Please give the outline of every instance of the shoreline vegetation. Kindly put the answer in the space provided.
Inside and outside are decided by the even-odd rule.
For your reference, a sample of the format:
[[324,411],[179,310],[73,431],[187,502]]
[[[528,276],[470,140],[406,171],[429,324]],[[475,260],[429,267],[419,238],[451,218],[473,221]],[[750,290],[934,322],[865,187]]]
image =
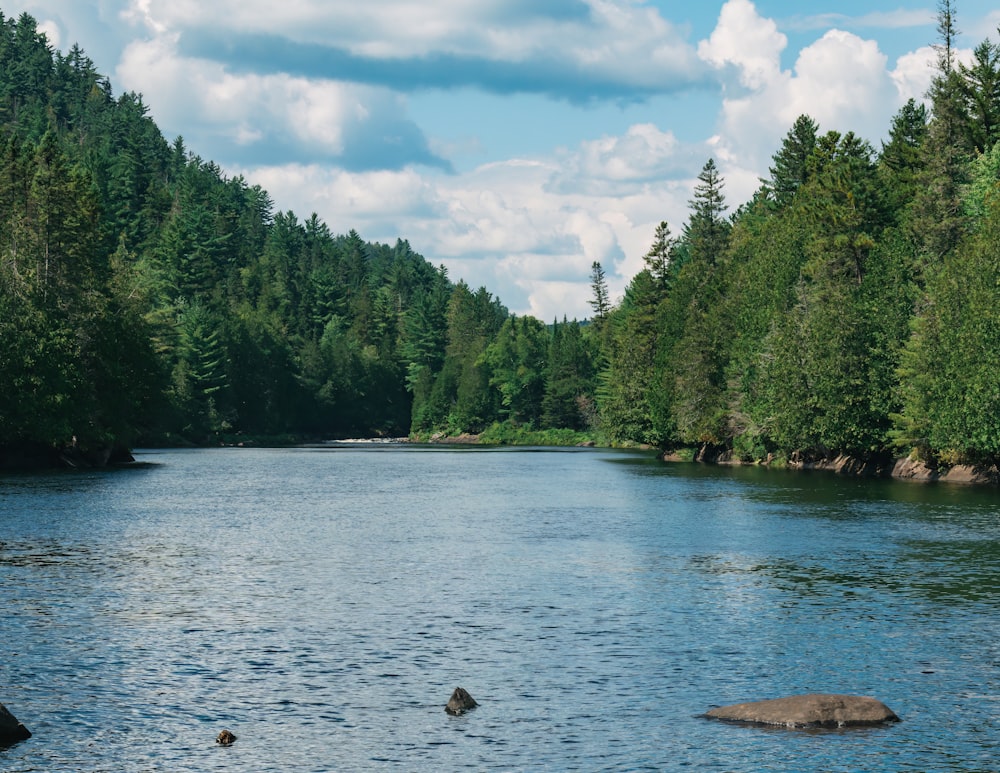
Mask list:
[[[631,443],[610,443],[607,438],[584,432],[531,431],[526,429],[495,426],[479,434],[465,433],[451,435],[441,432],[403,436],[385,436],[326,439],[306,438],[289,435],[255,437],[236,435],[221,438],[211,446],[186,443],[154,444],[148,448],[274,448],[382,445],[479,446],[518,448],[524,447],[637,449],[656,453],[661,462],[672,464],[698,464],[720,466],[749,466],[800,472],[818,472],[848,477],[892,479],[920,483],[943,483],[1000,487],[1000,469],[998,465],[942,464],[935,466],[917,458],[884,456],[879,459],[863,459],[842,454],[834,457],[808,458],[798,454],[788,458],[773,455],[761,460],[736,459],[728,450],[703,446],[664,451],[645,444]],[[137,463],[130,448],[117,447],[96,455],[68,447],[58,451],[42,446],[31,448],[0,450],[0,473],[50,469],[82,470],[109,467],[126,467]]]
[[799,116],[780,143],[767,177],[750,199],[730,211],[720,170],[710,158],[696,177],[687,222],[653,226],[652,244],[620,300],[610,298],[604,266],[590,264],[591,319],[545,321],[513,314],[490,291],[455,280],[400,239],[393,245],[365,242],[356,231],[336,236],[320,218],[279,211],[267,192],[162,136],[138,93],[116,94],[79,47],[56,52],[30,15],[0,19],[0,256],[0,469],[30,466],[98,466],[129,458],[127,448],[296,443],[301,438],[386,437],[507,445],[646,447],[703,462],[755,464],[915,479],[996,483],[1000,451],[1000,126],[1000,45],[986,40],[966,63],[953,58],[954,2],[939,6],[939,55],[927,99],[902,106],[879,149],[852,132],[825,131],[808,115]]

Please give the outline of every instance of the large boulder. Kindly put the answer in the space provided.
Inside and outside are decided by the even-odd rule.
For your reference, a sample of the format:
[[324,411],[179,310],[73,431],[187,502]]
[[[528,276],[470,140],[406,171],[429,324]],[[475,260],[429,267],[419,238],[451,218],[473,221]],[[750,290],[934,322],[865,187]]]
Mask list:
[[30,738],[32,735],[28,729],[16,719],[12,713],[2,704],[0,704],[0,745],[9,745]]
[[868,726],[900,721],[899,717],[883,703],[870,697],[830,694],[805,694],[762,701],[743,703],[712,709],[704,715],[709,718],[736,722],[793,727],[831,727]]
[[461,687],[456,687],[445,708],[446,712],[453,715],[460,715],[471,709],[476,707],[478,704],[466,690]]

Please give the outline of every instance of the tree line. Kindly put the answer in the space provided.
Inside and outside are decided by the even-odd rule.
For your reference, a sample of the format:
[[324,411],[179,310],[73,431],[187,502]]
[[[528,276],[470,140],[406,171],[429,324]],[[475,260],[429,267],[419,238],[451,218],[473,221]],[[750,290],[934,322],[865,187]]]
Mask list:
[[427,261],[402,239],[391,245],[366,242],[354,231],[336,236],[315,214],[306,219],[276,209],[267,192],[162,136],[138,93],[116,95],[80,48],[54,52],[30,15],[0,21],[0,458],[75,448],[93,454],[142,443],[214,443],[242,438],[475,433],[501,441],[533,430],[562,441],[635,442],[753,460],[850,454],[869,459],[913,452],[934,462],[994,462],[1000,455],[1000,206],[1000,47],[985,40],[969,65],[955,61],[954,3],[941,2],[939,55],[928,107],[912,100],[898,112],[880,149],[853,133],[825,132],[805,114],[790,128],[755,196],[730,212],[717,164],[709,158],[694,187],[687,220],[674,232],[666,221],[657,226],[642,269],[613,303],[601,264],[591,266],[592,319],[549,322],[513,314],[485,288],[473,289]]
[[110,83],[76,45],[65,54],[53,50],[28,13],[14,19],[0,15],[0,454],[9,461],[31,450],[42,456],[69,448],[95,454],[139,443],[211,443],[245,437],[322,437],[476,432],[503,421],[565,429],[582,429],[593,376],[592,354],[577,321],[549,325],[512,315],[485,287],[475,290],[424,259],[403,239],[392,245],[365,242],[356,232],[336,236],[315,214],[304,220],[276,208],[266,191],[195,155],[180,139],[165,141],[138,93],[113,94]]
[[722,181],[713,161],[706,163],[691,201],[689,219],[676,237],[664,222],[657,230],[643,271],[632,279],[621,305],[598,317],[606,331],[598,397],[605,425],[612,435],[666,447],[695,447],[705,456],[724,454],[745,460],[798,457],[805,459],[847,454],[870,460],[912,453],[932,463],[995,463],[1000,456],[1000,247],[1000,47],[988,40],[976,47],[971,64],[957,63],[954,48],[954,3],[942,2],[939,11],[940,44],[928,108],[911,100],[894,117],[886,140],[878,150],[854,133],[824,132],[810,116],[800,116],[783,139],[765,180],[752,199],[727,216]]

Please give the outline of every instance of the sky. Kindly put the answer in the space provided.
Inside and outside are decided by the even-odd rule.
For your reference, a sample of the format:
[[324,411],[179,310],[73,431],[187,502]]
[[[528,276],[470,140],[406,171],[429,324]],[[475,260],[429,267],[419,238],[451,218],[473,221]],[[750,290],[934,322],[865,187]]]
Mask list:
[[[825,130],[854,131],[879,148],[895,113],[910,98],[923,99],[932,76],[938,0],[698,0],[282,0],[0,0],[5,17],[30,12],[59,51],[78,43],[119,93],[139,92],[168,142],[181,135],[188,150],[269,191],[276,208],[306,219],[315,212],[336,234],[356,230],[364,240],[393,244],[400,238],[455,280],[488,290],[512,311],[546,320],[589,317],[591,264],[601,262],[614,300],[642,266],[658,223],[665,220],[676,235],[683,229],[697,176],[710,157],[724,177],[726,201],[733,210],[753,195],[796,116],[808,114]],[[956,0],[959,55],[988,38],[997,42],[1000,10],[991,0]]]

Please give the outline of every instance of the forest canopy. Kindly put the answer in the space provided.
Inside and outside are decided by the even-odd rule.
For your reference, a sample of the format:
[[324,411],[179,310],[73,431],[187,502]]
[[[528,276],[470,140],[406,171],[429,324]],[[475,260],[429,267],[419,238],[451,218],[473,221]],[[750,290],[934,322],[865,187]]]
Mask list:
[[637,443],[754,461],[848,454],[867,459],[913,454],[935,463],[996,463],[1000,451],[1000,46],[985,40],[966,64],[952,55],[951,3],[942,3],[940,54],[926,105],[911,100],[896,114],[879,148],[851,132],[825,131],[807,114],[790,126],[752,200],[732,207],[716,162],[708,158],[693,189],[686,223],[659,223],[640,271],[616,304],[609,298],[604,266],[591,265],[592,319],[543,321],[514,315],[485,288],[474,289],[423,258],[403,238],[391,245],[367,242],[357,233],[333,234],[319,218],[278,210],[266,191],[198,156],[180,137],[167,142],[135,92],[118,95],[82,50],[54,51],[29,14],[0,20],[0,461],[75,450],[96,457],[139,444],[231,442],[240,438],[315,438],[480,433],[500,441],[530,431],[562,440]]

